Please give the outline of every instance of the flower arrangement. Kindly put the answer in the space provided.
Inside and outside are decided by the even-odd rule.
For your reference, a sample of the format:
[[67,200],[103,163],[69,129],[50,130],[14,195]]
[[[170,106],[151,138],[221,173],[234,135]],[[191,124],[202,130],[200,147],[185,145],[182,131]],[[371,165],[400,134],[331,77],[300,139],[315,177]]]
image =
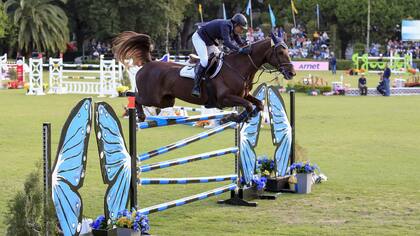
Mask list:
[[263,156],[262,158],[258,159],[257,164],[258,167],[257,168],[261,174],[261,176],[271,176],[275,174],[275,164],[274,160],[268,159],[267,156]]
[[[256,186],[257,188],[257,190],[262,190],[264,189],[266,185],[267,179],[266,177],[261,177],[258,175],[254,175],[252,180],[250,181],[252,181],[252,185]],[[244,177],[241,177],[241,184],[243,185],[245,184],[245,180]]]
[[104,216],[102,215],[97,218],[91,225],[92,229],[97,230],[106,230],[116,228],[125,228],[132,229],[137,232],[141,231],[141,234],[146,234],[150,229],[148,217],[146,215],[142,215],[138,212],[134,210],[131,212],[127,210],[122,210],[124,211],[119,212],[115,221],[108,225]]
[[264,189],[266,185],[267,179],[266,177],[260,177],[257,175],[255,175],[252,180],[253,184],[257,187],[257,191],[258,189],[259,191]]
[[127,92],[129,89],[129,88],[130,87],[121,85],[117,87],[117,92],[120,94]]
[[290,167],[290,173],[305,173],[307,174],[312,173],[318,168],[316,164],[313,165],[312,166],[308,160],[306,163],[301,162],[295,163],[293,163]]

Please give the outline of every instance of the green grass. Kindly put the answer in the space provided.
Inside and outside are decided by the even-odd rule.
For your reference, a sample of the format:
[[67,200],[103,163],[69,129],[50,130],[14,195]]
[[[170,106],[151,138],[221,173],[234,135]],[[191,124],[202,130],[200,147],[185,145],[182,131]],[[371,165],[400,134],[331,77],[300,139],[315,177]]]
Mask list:
[[[420,231],[420,179],[419,164],[420,142],[419,138],[420,96],[400,97],[344,97],[340,96],[326,97],[312,97],[298,93],[296,101],[297,142],[306,150],[307,158],[318,164],[329,179],[326,183],[314,186],[313,192],[308,195],[283,195],[274,201],[258,200],[259,206],[254,208],[224,206],[216,204],[217,199],[226,199],[227,194],[149,216],[153,235],[418,235]],[[22,186],[25,176],[36,168],[34,164],[41,161],[42,149],[41,134],[42,122],[51,122],[53,130],[52,138],[53,150],[55,154],[61,129],[70,110],[84,95],[71,95],[25,96],[22,90],[0,90],[0,158],[2,162],[0,171],[0,212],[4,218],[7,203]],[[86,178],[81,192],[84,202],[84,215],[93,218],[103,212],[103,198],[106,187],[102,182],[95,137],[90,137]],[[213,175],[233,173],[233,155],[143,174],[145,176],[184,177]],[[139,204],[143,207],[205,191],[223,184],[164,186],[146,186],[139,189]],[[138,131],[138,152],[146,151],[197,133],[203,129],[185,126],[170,127]],[[149,163],[226,147],[233,145],[233,133],[231,130],[144,163]],[[269,126],[264,126],[259,137],[258,155],[274,153]],[[126,103],[126,98],[106,99],[120,115],[123,107]],[[1,219],[0,234],[4,236],[6,227]],[[126,139],[128,135],[126,119],[122,119]],[[337,80],[328,73],[322,73],[329,81]],[[264,76],[261,81],[268,81],[272,78]],[[299,73],[298,79],[308,73]],[[288,95],[283,96],[288,104]]]

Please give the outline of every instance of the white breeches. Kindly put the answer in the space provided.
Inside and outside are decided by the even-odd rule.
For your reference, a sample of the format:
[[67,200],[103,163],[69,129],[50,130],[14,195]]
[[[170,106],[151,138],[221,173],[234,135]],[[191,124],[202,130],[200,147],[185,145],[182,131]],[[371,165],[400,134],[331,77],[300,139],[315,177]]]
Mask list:
[[218,54],[220,51],[218,47],[214,45],[208,46],[207,47],[204,41],[203,41],[197,32],[195,32],[192,37],[192,42],[199,58],[200,58],[200,63],[203,67],[207,67],[209,58],[209,55],[212,53]]

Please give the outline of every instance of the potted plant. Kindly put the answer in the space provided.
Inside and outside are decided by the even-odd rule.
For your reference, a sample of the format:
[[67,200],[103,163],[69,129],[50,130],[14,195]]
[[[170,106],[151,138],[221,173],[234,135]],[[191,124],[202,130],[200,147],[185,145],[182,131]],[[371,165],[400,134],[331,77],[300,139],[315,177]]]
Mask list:
[[306,194],[311,192],[312,180],[312,173],[317,169],[317,165],[311,165],[309,161],[305,162],[307,163],[298,162],[300,163],[293,163],[290,167],[290,173],[295,174],[296,174],[297,184],[296,192],[302,194]]
[[277,177],[276,174],[275,164],[274,160],[268,159],[267,156],[263,156],[263,157],[258,159],[259,173],[260,171],[261,177],[262,176],[266,178],[266,183],[265,190],[271,192],[279,192],[284,189],[287,188],[287,181],[288,177]]
[[262,177],[258,175],[255,175],[252,177],[251,184],[247,185],[245,179],[242,175],[242,177],[240,180],[242,186],[248,186],[244,189],[246,189],[246,191],[243,191],[243,198],[246,199],[253,199],[258,198],[263,194],[265,186],[266,186],[266,181],[267,181],[265,177]]
[[119,212],[116,219],[113,221],[109,221],[109,225],[106,221],[105,217],[102,215],[97,218],[91,225],[92,229],[92,234],[95,236],[130,236],[149,235],[148,232],[150,228],[147,216],[143,215],[136,211],[131,212],[127,210],[122,210],[124,211]]
[[119,95],[119,97],[123,97],[126,96],[126,92],[130,89],[128,88],[130,87],[121,85],[117,87],[117,91]]

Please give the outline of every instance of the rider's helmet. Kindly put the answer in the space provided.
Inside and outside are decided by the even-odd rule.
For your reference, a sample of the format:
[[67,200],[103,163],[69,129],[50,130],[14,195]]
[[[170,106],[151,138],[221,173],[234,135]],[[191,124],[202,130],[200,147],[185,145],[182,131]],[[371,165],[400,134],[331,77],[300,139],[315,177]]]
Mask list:
[[246,25],[248,25],[247,18],[242,14],[238,13],[234,15],[231,19],[232,22],[234,26],[238,25],[242,27],[243,29],[247,30],[248,26]]

